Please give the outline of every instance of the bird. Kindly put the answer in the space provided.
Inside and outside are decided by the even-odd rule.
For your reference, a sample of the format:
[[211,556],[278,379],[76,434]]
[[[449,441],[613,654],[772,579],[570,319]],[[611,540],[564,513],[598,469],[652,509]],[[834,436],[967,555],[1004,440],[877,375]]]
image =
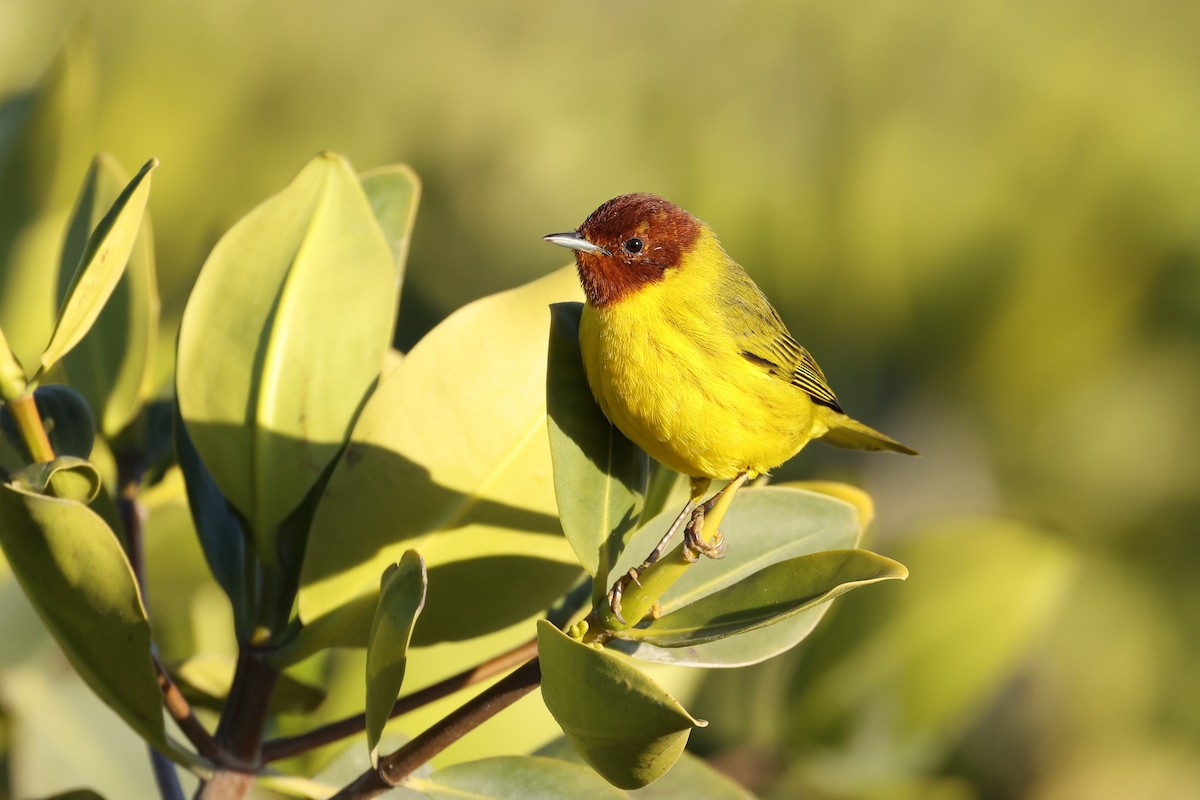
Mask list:
[[[693,562],[699,553],[716,558],[724,554],[724,543],[718,532],[706,542],[702,535],[704,515],[723,499],[726,507],[740,486],[791,459],[814,438],[842,447],[917,455],[915,450],[847,415],[813,356],[791,335],[782,318],[745,270],[725,252],[712,227],[666,199],[645,192],[618,196],[602,204],[574,231],[546,235],[543,240],[572,250],[585,299],[579,326],[579,344],[588,385],[605,416],[617,429],[659,463],[691,479],[691,497],[647,563],[660,556],[679,525],[688,520],[684,537]],[[731,482],[706,503],[700,503],[714,479]]]

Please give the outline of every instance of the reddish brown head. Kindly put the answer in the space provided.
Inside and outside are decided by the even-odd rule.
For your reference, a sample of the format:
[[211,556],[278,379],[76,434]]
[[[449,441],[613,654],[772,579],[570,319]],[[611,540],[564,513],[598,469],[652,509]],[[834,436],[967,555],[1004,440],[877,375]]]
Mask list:
[[666,200],[650,194],[640,193],[621,196],[606,202],[593,212],[577,231],[546,236],[546,240],[574,250],[581,283],[590,302],[598,308],[612,303],[648,284],[662,280],[667,270],[679,267],[684,255],[695,243],[700,234],[701,224],[695,217]]

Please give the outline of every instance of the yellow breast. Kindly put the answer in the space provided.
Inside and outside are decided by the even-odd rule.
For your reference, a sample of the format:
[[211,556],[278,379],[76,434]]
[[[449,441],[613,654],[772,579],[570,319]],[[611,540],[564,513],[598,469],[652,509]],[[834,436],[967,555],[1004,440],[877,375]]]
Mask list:
[[727,313],[713,292],[714,274],[726,264],[726,257],[714,238],[691,253],[687,263],[667,271],[663,280],[645,287],[601,308],[586,304],[581,318],[580,343],[589,384],[605,414],[624,434],[664,465],[689,476],[731,479],[743,471],[759,474],[779,465],[827,428],[807,394],[747,361],[731,333]]

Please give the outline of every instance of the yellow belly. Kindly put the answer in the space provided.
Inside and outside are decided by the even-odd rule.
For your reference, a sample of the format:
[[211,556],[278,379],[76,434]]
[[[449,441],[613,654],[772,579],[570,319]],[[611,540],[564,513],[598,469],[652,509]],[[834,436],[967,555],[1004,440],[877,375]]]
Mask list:
[[589,384],[607,418],[654,459],[687,476],[732,479],[745,470],[755,474],[764,473],[795,455],[809,440],[827,431],[824,416],[803,391],[774,377],[743,358],[731,339],[721,336],[714,319],[705,319],[703,313],[673,314],[662,305],[663,300],[652,287],[605,309],[586,304],[581,320],[580,343]]

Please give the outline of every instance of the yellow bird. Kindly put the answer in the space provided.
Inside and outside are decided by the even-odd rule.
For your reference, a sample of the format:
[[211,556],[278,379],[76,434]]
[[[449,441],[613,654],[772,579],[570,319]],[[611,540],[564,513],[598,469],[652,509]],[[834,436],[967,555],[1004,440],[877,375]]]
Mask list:
[[692,498],[650,560],[658,556],[684,517],[692,516],[686,531],[692,554],[721,555],[719,536],[708,546],[697,535],[716,498],[697,506],[713,479],[733,481],[724,491],[727,503],[741,484],[787,461],[815,437],[848,448],[895,451],[916,456],[916,451],[846,415],[813,357],[792,337],[775,309],[748,275],[726,252],[709,226],[668,201],[650,194],[630,194],[611,199],[593,212],[577,231],[547,235],[544,240],[573,250],[586,299],[580,325],[580,344],[588,383],[605,415],[623,434],[664,465],[692,478]]

